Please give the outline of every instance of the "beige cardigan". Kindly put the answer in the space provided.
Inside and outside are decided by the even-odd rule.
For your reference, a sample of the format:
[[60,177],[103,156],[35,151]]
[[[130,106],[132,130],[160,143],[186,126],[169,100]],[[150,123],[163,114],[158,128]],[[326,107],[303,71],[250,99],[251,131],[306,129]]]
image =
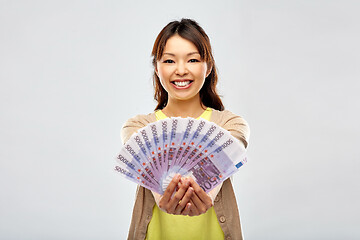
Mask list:
[[[224,233],[225,239],[243,240],[239,215],[235,196],[230,179],[226,179],[214,201],[214,208],[220,225]],[[128,236],[128,240],[136,240],[145,239],[148,225],[151,219],[153,209],[155,202],[154,198],[150,190],[144,188],[139,186],[137,190],[136,198],[133,210],[132,218]],[[243,142],[246,148],[247,147],[249,135],[249,128],[247,122],[242,118],[226,110],[220,111],[212,109],[211,121],[227,130],[235,137]],[[146,115],[138,115],[128,120],[122,128],[121,134],[122,142],[125,143],[130,137],[134,133],[139,129],[156,120],[155,113],[151,113]]]

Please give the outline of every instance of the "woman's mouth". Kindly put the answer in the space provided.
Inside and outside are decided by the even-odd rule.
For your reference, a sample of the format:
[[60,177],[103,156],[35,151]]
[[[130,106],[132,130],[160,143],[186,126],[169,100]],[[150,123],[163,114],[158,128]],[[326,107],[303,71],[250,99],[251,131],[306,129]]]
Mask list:
[[176,88],[181,89],[185,89],[189,87],[190,87],[190,86],[193,81],[191,80],[184,80],[182,81],[173,81],[171,82]]

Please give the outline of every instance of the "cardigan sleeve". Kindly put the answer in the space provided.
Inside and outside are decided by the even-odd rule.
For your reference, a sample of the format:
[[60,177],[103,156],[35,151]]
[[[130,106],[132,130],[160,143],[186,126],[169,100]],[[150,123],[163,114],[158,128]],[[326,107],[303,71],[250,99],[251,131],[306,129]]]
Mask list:
[[[216,123],[221,126],[225,129],[229,131],[233,136],[239,140],[244,144],[245,148],[249,145],[248,144],[250,133],[250,129],[246,120],[239,116],[227,110],[224,110],[219,115],[217,120]],[[219,113],[221,112],[216,112]]]
[[155,114],[151,113],[150,114],[144,115],[138,115],[127,120],[122,127],[121,132],[121,139],[123,144],[125,144],[131,136],[133,134],[139,130],[140,128],[144,127],[148,124],[152,122],[156,121],[156,119]]

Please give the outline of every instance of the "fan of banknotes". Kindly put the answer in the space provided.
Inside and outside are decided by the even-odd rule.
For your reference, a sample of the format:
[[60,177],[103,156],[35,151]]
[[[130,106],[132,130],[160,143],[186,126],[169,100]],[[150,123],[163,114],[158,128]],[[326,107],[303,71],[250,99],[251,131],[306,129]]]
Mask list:
[[208,192],[237,171],[247,160],[244,146],[226,130],[211,122],[201,118],[199,120],[192,118],[171,117],[151,123],[135,132],[121,149],[116,159],[118,164],[115,166],[115,170],[130,180],[144,187],[160,194],[163,194],[166,188],[174,176],[178,173],[186,177],[191,177],[202,187],[205,192]]

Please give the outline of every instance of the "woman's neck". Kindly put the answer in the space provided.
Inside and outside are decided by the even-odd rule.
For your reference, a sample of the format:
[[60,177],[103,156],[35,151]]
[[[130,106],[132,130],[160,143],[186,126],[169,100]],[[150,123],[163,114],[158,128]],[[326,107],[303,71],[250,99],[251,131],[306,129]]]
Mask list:
[[168,99],[168,103],[167,103],[166,107],[163,108],[162,111],[166,116],[171,117],[191,117],[196,118],[200,116],[206,108],[206,106],[205,106],[201,103],[200,98],[193,98],[195,99],[185,101],[181,100],[172,99]]

